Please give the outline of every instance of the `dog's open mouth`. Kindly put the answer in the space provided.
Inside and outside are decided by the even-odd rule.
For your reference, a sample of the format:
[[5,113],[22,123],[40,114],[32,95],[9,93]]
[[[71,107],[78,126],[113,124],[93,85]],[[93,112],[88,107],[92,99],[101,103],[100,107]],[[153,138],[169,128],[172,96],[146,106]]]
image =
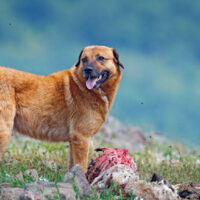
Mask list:
[[109,71],[105,70],[107,71],[103,71],[100,75],[96,77],[89,75],[86,80],[86,87],[90,90],[94,88],[98,88],[101,84],[107,80],[109,76]]

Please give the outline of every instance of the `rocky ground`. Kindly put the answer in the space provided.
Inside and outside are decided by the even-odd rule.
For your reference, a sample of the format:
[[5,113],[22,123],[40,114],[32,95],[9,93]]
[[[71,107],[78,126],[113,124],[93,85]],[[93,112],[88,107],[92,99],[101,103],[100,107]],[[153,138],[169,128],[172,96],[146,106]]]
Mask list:
[[39,181],[37,172],[38,171],[32,170],[27,171],[27,173],[31,173],[35,178],[37,181],[26,185],[25,188],[13,188],[8,184],[4,183],[0,185],[0,199],[3,200],[53,200],[57,199],[62,200],[74,200],[80,197],[83,197],[83,195],[88,195],[92,193],[90,186],[82,169],[79,165],[75,165],[70,171],[65,174],[63,182],[59,182],[56,184],[52,182],[44,181]]
[[105,144],[112,146],[116,146],[121,148],[125,148],[129,149],[130,152],[140,152],[144,150],[145,145],[149,145],[153,142],[155,142],[161,145],[167,143],[167,139],[165,137],[158,133],[153,131],[148,133],[143,131],[138,127],[134,126],[129,126],[127,127],[123,126],[121,122],[115,118],[111,116],[109,116],[106,120],[103,125],[99,131],[99,133],[94,136],[94,141],[102,140]]
[[[66,173],[67,169],[65,162],[68,152],[66,144],[56,145],[43,145],[43,143],[39,143],[34,140],[20,136],[15,134],[13,141],[5,154],[4,158],[1,162],[0,176],[3,176],[0,183],[0,200],[46,200],[85,199],[89,200],[98,199],[116,199],[119,194],[117,193],[111,196],[108,191],[106,196],[100,197],[101,195],[94,197],[94,191],[89,184],[80,166],[76,165],[70,171]],[[116,119],[112,117],[108,117],[104,124],[99,131],[94,137],[92,143],[94,147],[90,149],[89,157],[90,159],[97,155],[93,150],[98,147],[127,148],[129,152],[136,162],[138,167],[138,172],[141,180],[138,184],[145,184],[149,187],[151,184],[149,179],[155,171],[160,173],[177,185],[181,183],[179,186],[180,192],[180,198],[197,200],[200,199],[200,189],[196,185],[200,183],[200,167],[198,154],[194,156],[183,157],[179,151],[175,151],[168,147],[172,143],[163,136],[154,132],[146,133],[139,128],[133,126],[125,127]],[[12,181],[12,177],[20,180],[23,184],[16,186]],[[161,147],[161,151],[155,151],[151,150],[157,146]],[[30,181],[26,176],[29,175],[33,178],[34,182]],[[195,184],[186,182],[190,180],[195,182]],[[126,199],[124,196],[117,199],[122,200]],[[56,176],[62,178],[53,178],[54,173]],[[59,176],[59,170],[64,174]],[[166,144],[167,150],[162,149]],[[129,199],[140,199],[130,197]],[[38,157],[32,162],[35,156]],[[93,197],[85,198],[88,195]],[[50,178],[44,178],[48,175]],[[9,180],[7,182],[2,180]]]
[[[54,183],[54,182],[43,181],[39,181],[37,172],[35,169],[25,172],[28,173],[35,177],[36,182],[31,183],[27,184],[24,188],[11,187],[11,185],[6,183],[0,184],[0,199],[3,200],[72,200],[83,199],[81,200],[89,199],[96,199],[93,194],[91,187],[82,169],[79,165],[75,165],[70,171],[66,173],[64,177],[63,182]],[[176,186],[179,187],[179,191],[176,191],[176,188],[166,181],[163,181],[162,177],[154,174],[150,183],[142,180],[138,180],[138,177],[133,176],[134,178],[128,181],[124,190],[131,194],[134,192],[143,198],[134,197],[134,195],[132,199],[128,194],[127,198],[134,200],[178,200],[185,199],[200,200],[200,187],[196,186],[192,183],[187,183]],[[115,178],[119,184],[122,180],[122,186],[124,185],[124,181],[121,175],[121,173],[126,174],[126,173],[120,171],[120,176],[116,179],[116,170],[109,179]],[[96,187],[99,194],[105,191]],[[116,191],[116,199],[121,199]],[[104,178],[100,180],[102,184]],[[107,181],[105,181],[105,186],[107,185]]]

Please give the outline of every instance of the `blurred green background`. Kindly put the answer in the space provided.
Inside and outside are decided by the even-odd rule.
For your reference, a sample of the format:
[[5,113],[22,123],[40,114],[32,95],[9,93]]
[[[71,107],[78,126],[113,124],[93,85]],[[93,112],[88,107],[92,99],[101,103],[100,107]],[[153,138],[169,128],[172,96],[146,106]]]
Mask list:
[[112,0],[108,1],[80,0],[0,0],[0,65],[13,67],[17,69],[44,75],[71,67],[77,60],[80,50],[85,46],[94,44],[111,46],[117,49],[120,55],[121,61],[125,66],[123,77],[116,99],[111,111],[112,115],[116,116],[126,124],[133,124],[149,131],[154,130],[163,134],[170,139],[200,145],[200,1],[182,0],[168,0],[164,1],[156,0],[147,1],[141,0]]

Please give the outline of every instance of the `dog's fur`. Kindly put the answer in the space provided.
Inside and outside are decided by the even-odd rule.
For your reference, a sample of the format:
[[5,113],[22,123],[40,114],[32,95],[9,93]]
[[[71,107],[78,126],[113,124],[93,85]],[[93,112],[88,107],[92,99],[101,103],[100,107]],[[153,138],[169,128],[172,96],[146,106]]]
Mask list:
[[[5,67],[0,67],[0,157],[8,142],[9,142],[13,127],[20,133],[37,139],[56,142],[59,141],[69,141],[70,145],[69,169],[76,163],[80,164],[86,172],[87,166],[87,158],[89,142],[89,138],[96,133],[104,121],[113,101],[121,76],[120,66],[123,67],[119,60],[117,52],[111,48],[103,46],[88,46],[81,51],[78,62],[74,66],[67,70],[62,71],[46,76],[40,76]],[[109,78],[98,87],[90,90],[86,87],[86,79],[83,75],[84,65],[91,65],[96,71],[109,70]],[[102,56],[106,59],[102,61],[97,60],[97,56]],[[87,57],[87,63],[85,64],[82,59]]]

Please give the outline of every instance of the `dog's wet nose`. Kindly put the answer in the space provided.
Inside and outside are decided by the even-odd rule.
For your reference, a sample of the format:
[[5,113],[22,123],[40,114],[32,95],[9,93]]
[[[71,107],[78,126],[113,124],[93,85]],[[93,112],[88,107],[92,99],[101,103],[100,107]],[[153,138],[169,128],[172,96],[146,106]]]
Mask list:
[[88,75],[92,73],[93,71],[93,67],[91,66],[86,66],[84,69],[85,74],[89,74]]

